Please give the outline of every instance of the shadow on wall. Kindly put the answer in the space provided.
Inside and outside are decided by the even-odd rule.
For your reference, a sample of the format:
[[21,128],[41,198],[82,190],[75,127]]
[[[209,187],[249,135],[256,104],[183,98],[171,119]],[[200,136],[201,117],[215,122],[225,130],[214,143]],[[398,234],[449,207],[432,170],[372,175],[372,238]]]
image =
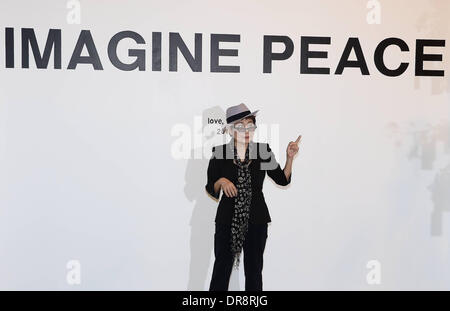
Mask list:
[[[432,170],[437,157],[436,148],[438,142],[444,143],[444,154],[450,155],[450,129],[448,121],[435,126],[431,126],[421,131],[412,132],[414,141],[413,146],[408,156],[409,159],[417,157],[421,159],[421,167],[425,170]],[[436,173],[432,184],[428,186],[433,204],[433,210],[431,214],[431,236],[442,236],[443,213],[450,211],[450,160],[447,165]],[[449,38],[450,32],[450,21],[447,14],[443,14],[443,12],[450,12],[450,1],[437,1],[433,0],[429,2],[429,9],[422,14],[416,24],[416,29],[421,33],[429,37],[436,38],[440,37],[445,38]],[[444,55],[441,63],[439,62],[432,62],[433,69],[439,69],[443,68],[445,71],[445,76],[440,79],[431,79],[431,95],[441,94],[445,92],[450,94],[450,80],[448,76],[450,69],[450,63],[449,58]],[[421,86],[421,77],[415,77],[414,88],[418,90]]]
[[[421,169],[427,171],[435,171],[435,175],[432,182],[427,188],[431,193],[431,200],[433,205],[433,209],[431,213],[431,226],[430,230],[432,236],[442,236],[443,213],[450,211],[450,125],[447,119],[436,125],[425,124],[422,128],[419,124],[413,123],[409,124],[411,128],[404,132],[400,130],[398,125],[394,122],[388,125],[390,136],[394,139],[394,143],[397,148],[402,147],[404,139],[412,139],[411,145],[406,146],[407,150],[406,158],[410,161],[419,159]],[[441,163],[445,158],[446,163],[443,167]],[[436,168],[437,165],[444,168]],[[442,145],[442,149],[437,147]]]
[[[187,290],[192,291],[198,290],[199,291],[208,290],[211,277],[208,273],[209,269],[214,263],[214,249],[215,219],[218,203],[215,199],[210,197],[206,191],[205,187],[207,180],[207,170],[209,162],[209,158],[194,159],[194,154],[202,154],[203,150],[197,149],[191,150],[191,156],[187,164],[185,176],[185,186],[184,190],[186,198],[191,202],[194,202],[192,214],[189,225],[191,226],[190,247],[190,260]],[[219,107],[208,108],[202,112],[203,128],[205,127],[206,121],[210,116],[224,116],[224,111]],[[233,269],[230,279],[229,290],[240,290],[239,277],[239,272]],[[206,137],[207,140],[212,139],[215,134],[210,137]]]

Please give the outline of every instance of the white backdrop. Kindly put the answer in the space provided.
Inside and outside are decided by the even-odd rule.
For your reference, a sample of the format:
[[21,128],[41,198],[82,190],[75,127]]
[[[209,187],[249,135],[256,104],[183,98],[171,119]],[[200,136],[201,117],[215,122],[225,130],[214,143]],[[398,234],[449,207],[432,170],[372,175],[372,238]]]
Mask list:
[[[0,289],[119,290],[207,290],[213,265],[214,218],[217,205],[204,191],[209,153],[202,158],[182,157],[177,151],[182,141],[191,151],[202,149],[202,141],[211,144],[211,136],[201,132],[205,119],[223,116],[226,107],[244,102],[253,110],[258,108],[256,140],[269,142],[283,168],[287,143],[302,134],[299,155],[294,159],[292,183],[283,189],[267,178],[264,191],[272,218],[264,260],[264,290],[355,289],[361,290],[398,289],[450,289],[450,212],[449,46],[428,48],[424,51],[443,55],[443,62],[429,62],[424,67],[445,70],[445,77],[415,77],[414,72],[415,39],[449,39],[449,1],[380,1],[380,24],[367,23],[373,11],[364,0],[328,1],[105,1],[81,1],[80,12],[65,6],[74,1],[46,1],[2,0],[0,6]],[[47,69],[38,69],[30,52],[30,68],[21,68],[21,28],[33,28],[42,53],[49,29],[62,29],[62,69],[53,69],[53,53]],[[119,44],[119,59],[130,64],[136,58],[128,56],[128,49],[146,49],[146,71],[120,71],[108,59],[107,48],[110,37],[123,30],[137,31],[147,43],[139,46],[128,38]],[[169,72],[168,32],[179,32],[189,49],[194,50],[194,33],[202,33],[202,72],[193,72],[179,52],[177,72]],[[328,58],[309,61],[311,65],[331,68],[331,75],[300,75],[300,36],[331,36],[331,44],[311,47],[328,52]],[[240,34],[240,43],[221,43],[221,48],[239,49],[238,57],[220,57],[223,65],[240,65],[240,73],[210,73],[210,37],[211,33]],[[79,64],[75,70],[66,69],[81,30],[90,30],[103,65],[101,72],[86,64]],[[287,35],[294,41],[294,53],[287,61],[273,61],[271,74],[262,72],[264,35]],[[387,37],[399,37],[408,44],[410,51],[403,53],[393,46],[385,51],[386,66],[394,68],[402,61],[411,63],[404,75],[388,78],[377,71],[372,58],[377,44]],[[371,75],[362,75],[358,68],[346,68],[341,76],[333,74],[349,37],[358,37]],[[152,32],[162,32],[162,71],[151,71]],[[5,68],[5,30],[8,26],[15,29],[15,68]],[[372,260],[376,260],[380,284],[366,282]],[[230,289],[244,289],[243,268],[231,278]],[[81,283],[68,282],[75,267]],[[80,24],[70,22],[75,14],[81,17]],[[221,136],[213,134],[213,142],[220,143]]]

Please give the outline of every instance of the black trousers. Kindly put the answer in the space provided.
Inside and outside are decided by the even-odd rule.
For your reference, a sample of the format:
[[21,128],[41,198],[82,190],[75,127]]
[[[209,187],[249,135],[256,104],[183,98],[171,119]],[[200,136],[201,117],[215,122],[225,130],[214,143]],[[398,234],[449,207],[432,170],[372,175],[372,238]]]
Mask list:
[[[253,224],[249,223],[247,234],[243,246],[243,261],[245,276],[245,291],[262,291],[262,279],[263,257],[267,236],[268,224]],[[231,230],[231,224],[215,223],[214,248],[215,259],[209,291],[227,291],[233,266],[233,259],[230,246]],[[241,259],[240,266],[243,264]]]

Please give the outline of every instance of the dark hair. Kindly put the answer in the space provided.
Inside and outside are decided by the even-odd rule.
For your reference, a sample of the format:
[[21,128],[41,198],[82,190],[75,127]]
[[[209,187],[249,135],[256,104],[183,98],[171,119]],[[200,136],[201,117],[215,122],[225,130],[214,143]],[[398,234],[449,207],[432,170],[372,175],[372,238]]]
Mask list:
[[256,123],[256,119],[254,115],[247,117],[241,120],[250,119],[252,120],[255,125]]

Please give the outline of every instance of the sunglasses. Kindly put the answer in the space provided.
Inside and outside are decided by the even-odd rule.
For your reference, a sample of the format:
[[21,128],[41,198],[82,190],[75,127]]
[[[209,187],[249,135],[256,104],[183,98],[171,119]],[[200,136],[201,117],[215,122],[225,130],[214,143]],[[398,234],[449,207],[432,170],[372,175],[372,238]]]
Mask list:
[[254,124],[251,124],[244,127],[243,124],[236,124],[232,126],[233,129],[239,132],[252,131],[253,131],[258,127]]

